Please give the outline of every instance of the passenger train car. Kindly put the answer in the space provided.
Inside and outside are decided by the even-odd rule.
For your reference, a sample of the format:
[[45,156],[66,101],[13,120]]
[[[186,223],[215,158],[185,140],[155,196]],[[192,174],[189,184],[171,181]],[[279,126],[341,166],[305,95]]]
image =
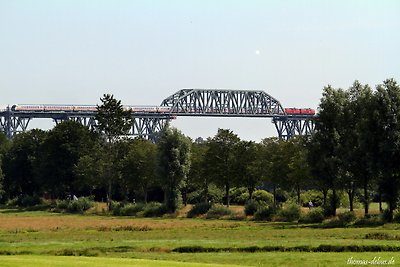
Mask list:
[[315,115],[316,113],[314,109],[308,108],[301,108],[303,109],[295,108],[285,108],[284,110],[286,114],[291,115]]
[[[17,105],[13,105],[11,109],[12,111],[21,112],[97,112],[97,106],[93,105],[42,105],[20,104]],[[126,110],[130,110],[134,113],[169,113],[170,109],[169,107],[149,106],[122,106]]]

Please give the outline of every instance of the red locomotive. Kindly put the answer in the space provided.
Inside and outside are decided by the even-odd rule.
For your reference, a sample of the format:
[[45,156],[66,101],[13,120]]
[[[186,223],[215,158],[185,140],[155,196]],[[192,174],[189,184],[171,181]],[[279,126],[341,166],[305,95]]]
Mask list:
[[303,109],[295,108],[285,108],[284,110],[286,114],[291,115],[315,115],[315,110],[310,108],[301,108]]

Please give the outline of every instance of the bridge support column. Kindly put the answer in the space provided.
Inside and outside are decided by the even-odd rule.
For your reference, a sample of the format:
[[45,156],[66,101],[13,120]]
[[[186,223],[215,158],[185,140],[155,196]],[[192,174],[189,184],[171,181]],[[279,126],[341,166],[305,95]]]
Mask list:
[[271,120],[275,125],[279,138],[287,140],[291,138],[296,135],[311,135],[314,131],[315,126],[314,124],[314,120],[310,118],[300,117],[281,116],[279,117],[275,117]]
[[133,124],[131,131],[131,135],[146,138],[154,142],[155,142],[157,138],[157,134],[163,129],[170,120],[170,119],[165,118],[153,117],[142,117],[138,118],[134,117]]

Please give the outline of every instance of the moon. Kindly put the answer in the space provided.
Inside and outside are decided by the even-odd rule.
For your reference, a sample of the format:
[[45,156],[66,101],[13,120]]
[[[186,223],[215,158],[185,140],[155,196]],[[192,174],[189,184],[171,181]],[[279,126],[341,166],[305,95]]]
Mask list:
[[260,54],[260,50],[256,49],[258,50],[255,50],[255,54],[258,55]]

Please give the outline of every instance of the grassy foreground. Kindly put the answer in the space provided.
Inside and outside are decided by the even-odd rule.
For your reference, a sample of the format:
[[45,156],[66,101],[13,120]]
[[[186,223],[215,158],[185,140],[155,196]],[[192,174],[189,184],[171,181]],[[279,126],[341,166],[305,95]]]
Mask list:
[[[338,266],[373,265],[400,266],[400,264],[395,260],[399,253],[313,253],[309,254],[305,253],[286,253],[272,252],[270,253],[254,253],[250,254],[246,253],[222,253],[218,254],[214,253],[208,253],[199,255],[193,254],[186,254],[184,258],[173,255],[162,255],[158,254],[152,255],[141,255],[143,256],[157,259],[106,258],[104,257],[79,257],[57,256],[30,255],[6,256],[0,256],[0,266],[5,267],[23,267],[28,266],[37,267],[64,267],[79,266],[83,267],[96,266],[100,267],[104,266],[111,267],[115,266],[122,267],[154,267],[158,266],[169,267],[194,267],[207,266],[212,267],[233,266],[281,266],[285,267],[298,266]],[[372,264],[357,264],[354,262],[367,260]],[[212,262],[222,262],[224,263],[218,264]],[[386,260],[387,264],[382,264]],[[393,264],[389,262],[393,260]],[[196,263],[191,262],[196,261]]]
[[[142,218],[89,215],[70,215],[39,211],[29,212],[14,210],[0,210],[0,266],[181,266],[239,266],[344,266],[359,265],[356,261],[368,261],[376,265],[386,265],[382,262],[392,260],[390,266],[400,266],[400,224],[387,224],[379,226],[336,228],[320,228],[316,225],[291,223],[279,223],[246,221],[193,219],[179,218]],[[308,252],[345,247],[345,252]],[[361,248],[372,249],[368,252],[356,252]]]
[[86,257],[47,256],[28,255],[30,256],[23,255],[25,256],[0,256],[0,265],[4,267],[23,267],[28,266],[37,267],[35,266],[42,267],[48,266],[55,267],[65,267],[76,266],[87,267],[91,266],[124,267],[156,267],[160,266],[171,267],[185,266],[190,267],[198,267],[202,266],[217,267],[225,266],[226,265],[193,263],[159,260],[131,259],[122,258]]

